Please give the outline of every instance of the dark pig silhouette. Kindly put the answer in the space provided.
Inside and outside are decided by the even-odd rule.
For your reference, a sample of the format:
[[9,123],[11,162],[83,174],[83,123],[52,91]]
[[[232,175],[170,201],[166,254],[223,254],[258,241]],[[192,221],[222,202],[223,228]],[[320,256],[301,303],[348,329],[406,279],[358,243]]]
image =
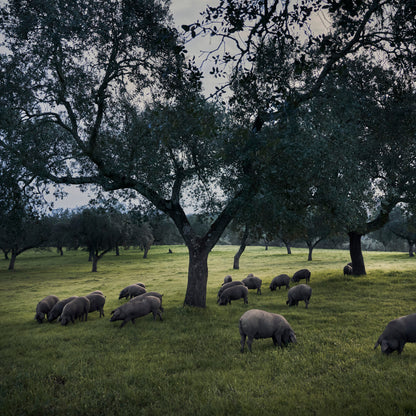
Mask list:
[[296,286],[291,288],[287,293],[288,293],[288,299],[286,302],[287,305],[292,306],[298,306],[298,302],[303,300],[304,302],[305,300],[305,308],[308,308],[308,306],[312,292],[312,288],[309,286],[305,284],[300,284]]
[[218,302],[219,305],[227,305],[229,302],[231,305],[231,300],[237,300],[243,298],[245,304],[248,304],[248,289],[246,286],[242,285],[235,285],[237,286],[232,286],[224,290],[219,299]]
[[52,295],[48,295],[40,301],[38,303],[36,307],[36,313],[34,319],[38,321],[38,323],[42,323],[45,317],[45,315],[48,316],[48,315],[54,306],[59,300],[58,296]]
[[414,313],[409,315],[403,316],[393,320],[388,323],[385,329],[376,342],[374,348],[375,350],[380,344],[382,353],[389,354],[397,350],[399,355],[403,350],[405,343],[409,342],[413,343],[416,342],[416,313]]
[[277,287],[278,287],[280,291],[281,286],[286,286],[286,290],[290,288],[290,277],[286,274],[281,274],[273,278],[272,282],[271,282],[269,287],[271,291],[275,291]]

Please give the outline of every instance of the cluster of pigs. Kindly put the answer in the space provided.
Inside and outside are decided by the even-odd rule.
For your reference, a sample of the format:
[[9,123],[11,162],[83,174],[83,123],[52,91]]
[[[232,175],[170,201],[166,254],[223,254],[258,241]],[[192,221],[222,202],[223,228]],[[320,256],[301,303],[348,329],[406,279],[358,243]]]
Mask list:
[[[75,323],[76,319],[86,321],[89,313],[96,311],[100,311],[100,317],[104,315],[105,296],[101,291],[97,290],[84,296],[74,296],[61,300],[56,296],[52,295],[48,295],[37,304],[35,318],[41,324],[45,318],[50,322],[58,319],[62,325],[66,325],[70,322]],[[120,292],[119,299],[125,298],[130,300],[112,311],[110,321],[123,320],[120,328],[130,321],[134,322],[136,318],[152,313],[154,318],[158,316],[162,321],[162,295],[157,292],[147,292],[144,284],[139,282],[128,286]]]
[[[75,319],[87,320],[88,313],[99,311],[101,318],[104,314],[105,295],[98,290],[83,296],[74,296],[61,300],[53,295],[47,296],[37,304],[35,319],[41,324],[45,318],[50,322],[58,319],[62,325],[66,325],[70,322],[75,323]],[[272,338],[274,344],[280,347],[286,346],[290,343],[296,343],[296,335],[287,320],[281,315],[257,309],[250,309],[242,315],[239,322],[239,329],[241,337],[241,352],[243,352],[247,337],[247,347],[251,351],[253,339],[266,338]],[[122,320],[120,328],[130,321],[134,324],[135,319],[152,313],[155,321],[157,316],[162,320],[162,295],[157,292],[147,292],[144,284],[139,282],[128,286],[120,292],[119,299],[126,298],[128,301],[111,312],[111,321]],[[373,348],[381,347],[381,351],[387,355],[397,350],[400,355],[406,342],[416,342],[416,313],[398,318],[389,322]],[[290,289],[290,281],[298,283],[301,279],[305,279],[308,284],[310,280],[311,272],[305,268],[296,272],[291,279],[286,273],[275,277],[270,284],[270,290],[275,290],[284,286],[288,289],[288,299],[285,303],[290,306],[297,305],[299,301],[305,301],[305,307],[308,307],[312,291],[311,287],[306,284],[298,284]],[[262,280],[250,273],[243,281],[233,281],[229,275],[224,278],[224,282],[218,293],[218,305],[230,305],[232,300],[244,299],[244,303],[248,304],[248,289],[254,289],[260,295]]]
[[[311,272],[307,269],[301,269],[294,274],[291,279],[287,274],[280,274],[273,279],[270,285],[270,290],[273,291],[284,286],[288,289],[288,299],[286,304],[290,306],[298,305],[299,301],[305,301],[305,306],[307,309],[313,289],[307,284],[300,284],[291,288],[290,287],[290,281],[297,283],[304,278],[307,283],[310,281]],[[250,273],[246,278],[240,281],[232,281],[232,277],[228,275],[224,278],[224,282],[217,295],[217,303],[220,305],[224,305],[231,304],[232,300],[244,299],[244,303],[248,304],[248,290],[251,289],[257,290],[257,294],[261,294],[261,290],[262,280]]]
[[[243,352],[247,337],[248,348],[251,352],[253,339],[266,338],[272,338],[274,345],[281,347],[286,346],[290,343],[296,343],[295,333],[286,319],[281,315],[253,308],[242,315],[239,322],[239,329],[241,337],[241,352]],[[406,342],[416,342],[416,313],[395,319],[389,322],[375,344],[374,349],[381,345],[381,351],[387,355],[397,350],[400,355]],[[275,277],[270,284],[269,288],[273,291],[284,286],[288,289],[288,299],[285,303],[290,306],[297,305],[299,301],[305,301],[305,307],[308,307],[312,291],[311,287],[306,284],[300,284],[290,288],[290,282],[298,282],[302,279],[310,281],[311,272],[307,269],[303,269],[296,272],[291,279],[287,274],[282,274]],[[246,278],[240,281],[232,281],[232,277],[228,275],[224,278],[224,282],[218,293],[217,304],[222,305],[231,304],[231,300],[244,299],[244,303],[248,303],[248,289],[257,289],[257,294],[261,294],[261,288],[262,280],[250,273]],[[352,264],[347,264],[344,268],[344,274],[352,274]]]

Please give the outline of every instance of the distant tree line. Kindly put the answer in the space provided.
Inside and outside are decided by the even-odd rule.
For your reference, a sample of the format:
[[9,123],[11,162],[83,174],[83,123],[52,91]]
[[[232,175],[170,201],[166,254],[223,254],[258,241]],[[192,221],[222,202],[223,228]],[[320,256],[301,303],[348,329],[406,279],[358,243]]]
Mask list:
[[[223,240],[240,246],[234,258],[234,269],[239,269],[239,260],[247,245],[264,245],[266,250],[269,246],[284,245],[290,255],[292,247],[308,247],[308,261],[312,261],[312,252],[315,247],[334,249],[349,249],[349,239],[342,227],[336,228],[335,223],[331,226],[322,211],[312,212],[308,211],[305,218],[301,217],[281,219],[280,224],[276,228],[264,227],[254,221],[248,221],[243,224],[237,221],[233,222],[223,235]],[[366,235],[362,242],[363,249],[369,250],[408,251],[410,257],[413,257],[416,246],[416,213],[414,205],[400,204],[393,209],[389,216],[389,220],[381,229]],[[256,216],[257,221],[260,216]]]
[[[92,262],[92,271],[97,272],[98,261],[107,253],[113,251],[119,256],[119,248],[139,247],[143,252],[143,258],[147,258],[149,250],[153,244],[162,245],[184,244],[183,240],[172,221],[165,215],[159,212],[151,211],[145,214],[136,210],[125,212],[122,208],[86,207],[74,210],[55,210],[52,214],[44,215],[30,208],[17,205],[13,208],[3,212],[0,221],[0,248],[3,252],[5,260],[9,260],[9,270],[14,270],[17,256],[27,250],[35,248],[55,248],[60,255],[64,255],[64,249],[71,250],[84,249],[88,254],[88,260]],[[271,246],[285,246],[289,255],[292,247],[308,247],[308,260],[312,261],[312,251],[318,244],[322,248],[348,248],[348,240],[342,232],[329,229],[319,214],[316,218],[312,215],[301,221],[302,227],[286,228],[282,227],[272,230],[264,231],[261,226],[232,224],[224,231],[220,244],[240,245],[234,259],[233,267],[238,270],[240,258],[247,245],[263,245],[266,250]],[[416,243],[416,214],[404,205],[399,205],[391,212],[389,222],[380,230],[369,235],[363,242],[364,249],[399,251],[408,250],[409,256],[413,257]],[[209,225],[209,217],[193,214],[189,216],[194,228],[203,235]]]
[[143,257],[147,258],[148,253],[155,240],[152,227],[143,215],[136,212],[123,212],[115,210],[110,210],[100,207],[88,207],[72,211],[63,210],[47,215],[29,209],[16,211],[11,210],[6,216],[4,212],[0,221],[0,247],[4,254],[5,259],[9,261],[9,270],[14,270],[17,256],[27,250],[34,248],[56,247],[60,255],[64,255],[64,249],[85,249],[88,253],[88,258],[92,263],[92,272],[97,271],[97,263],[108,251],[114,251],[119,255],[119,248],[138,247],[144,252]]

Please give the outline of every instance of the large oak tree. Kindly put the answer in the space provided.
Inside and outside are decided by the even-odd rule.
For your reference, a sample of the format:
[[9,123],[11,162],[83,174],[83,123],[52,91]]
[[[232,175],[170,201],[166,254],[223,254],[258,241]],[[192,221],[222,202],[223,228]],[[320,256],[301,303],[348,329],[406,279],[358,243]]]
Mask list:
[[[224,62],[234,64],[231,81],[244,86],[231,102],[237,109],[230,121],[216,107],[205,102],[200,95],[200,74],[193,64],[185,61],[185,51],[169,18],[167,3],[154,0],[79,0],[35,1],[10,0],[2,9],[2,30],[7,46],[2,73],[7,92],[2,98],[3,108],[15,107],[21,116],[17,134],[10,136],[2,128],[1,145],[19,156],[22,162],[37,175],[57,183],[74,184],[97,184],[107,191],[129,189],[146,198],[159,210],[171,217],[189,249],[189,269],[185,305],[206,306],[207,262],[209,253],[239,209],[260,187],[264,164],[258,163],[258,155],[274,144],[258,134],[264,122],[277,118],[284,120],[288,112],[317,95],[325,79],[337,63],[364,47],[374,47],[381,42],[380,32],[398,52],[411,29],[412,9],[403,2],[366,1],[354,2],[313,1],[307,2],[221,1],[219,8],[209,8],[205,25],[185,27],[193,37],[198,30],[209,30],[223,40],[231,40],[236,48],[225,50]],[[186,197],[203,202],[217,213],[205,235],[197,235],[185,213]],[[310,25],[310,14],[324,12],[334,25],[324,33],[315,33]],[[249,65],[255,60],[265,63],[264,80],[259,84],[252,77]],[[382,25],[387,14],[396,16],[399,10],[404,12],[387,29]],[[224,198],[214,198],[217,189],[222,189]],[[397,42],[390,34],[394,33],[404,33]],[[256,118],[253,129],[250,123],[250,117]]]

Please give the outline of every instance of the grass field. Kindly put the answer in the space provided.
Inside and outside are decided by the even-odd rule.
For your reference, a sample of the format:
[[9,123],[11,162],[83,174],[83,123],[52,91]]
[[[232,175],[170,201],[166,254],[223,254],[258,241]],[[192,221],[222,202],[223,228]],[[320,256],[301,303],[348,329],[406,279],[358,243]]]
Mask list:
[[[18,257],[14,273],[7,271],[8,262],[0,260],[0,415],[325,415],[416,415],[416,344],[406,344],[402,355],[384,356],[372,347],[390,319],[416,312],[416,260],[405,253],[365,252],[367,277],[344,277],[341,271],[350,258],[347,251],[314,249],[314,261],[307,262],[307,250],[294,249],[291,256],[282,248],[248,247],[240,260],[240,271],[231,270],[236,246],[217,246],[210,255],[207,307],[203,309],[183,308],[187,279],[187,249],[182,246],[171,247],[174,254],[168,254],[168,246],[152,247],[147,260],[136,250],[123,251],[119,257],[109,253],[98,263],[98,273],[91,273],[86,252],[66,252],[62,258],[52,251],[28,252]],[[98,311],[90,314],[87,322],[77,322],[64,327],[56,322],[39,325],[34,319],[36,303],[48,294],[55,294],[61,299],[74,295],[83,295],[98,288],[106,295],[105,318],[99,318]],[[274,347],[271,339],[254,340],[252,353],[240,354],[239,316],[253,307],[284,315],[296,333],[298,343],[282,350]],[[149,289],[164,293],[164,320],[154,322],[150,314],[119,330],[120,322],[109,322],[110,311],[121,304],[117,297],[122,288],[139,280]],[[308,310],[301,304],[290,309],[286,305],[286,289],[271,293],[268,286],[273,277],[281,273],[291,274],[305,266],[311,270],[312,299]],[[240,280],[251,272],[263,280],[263,295],[250,291],[248,306],[239,300],[223,308],[216,304],[216,295],[225,275],[231,274],[234,280]]]

